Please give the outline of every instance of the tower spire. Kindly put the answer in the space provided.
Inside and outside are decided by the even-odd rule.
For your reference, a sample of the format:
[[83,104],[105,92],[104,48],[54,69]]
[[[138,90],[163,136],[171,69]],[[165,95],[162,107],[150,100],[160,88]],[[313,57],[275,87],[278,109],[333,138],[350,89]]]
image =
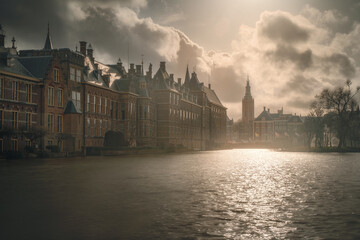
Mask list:
[[43,49],[46,50],[51,50],[53,49],[52,44],[50,33],[49,21],[48,24],[47,35],[44,47]]
[[190,76],[188,66],[187,64],[186,73],[185,80],[184,84],[186,85],[189,84],[190,80]]

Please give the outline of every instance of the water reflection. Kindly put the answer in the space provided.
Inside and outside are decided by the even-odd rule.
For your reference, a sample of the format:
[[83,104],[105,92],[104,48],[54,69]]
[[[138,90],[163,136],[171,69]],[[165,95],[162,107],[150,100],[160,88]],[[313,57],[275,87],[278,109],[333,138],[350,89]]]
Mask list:
[[[360,237],[360,173],[359,154],[342,154],[283,153],[266,150],[227,150],[229,151],[205,152],[193,154],[120,158],[57,160],[51,160],[35,163],[0,163],[0,189],[4,197],[0,197],[0,224],[7,231],[1,231],[0,239],[40,238],[65,239],[73,238],[88,239],[249,239],[316,238],[344,238],[355,239]],[[19,227],[22,231],[16,231]]]

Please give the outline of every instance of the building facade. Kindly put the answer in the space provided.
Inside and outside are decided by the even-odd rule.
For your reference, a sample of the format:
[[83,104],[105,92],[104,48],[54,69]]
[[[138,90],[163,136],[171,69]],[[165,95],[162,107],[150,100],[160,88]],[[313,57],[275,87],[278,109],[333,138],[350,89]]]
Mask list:
[[[74,51],[67,48],[53,49],[49,27],[43,49],[17,51],[14,40],[12,48],[5,48],[4,43],[5,35],[0,30],[0,54],[1,58],[0,73],[0,111],[1,116],[0,129],[2,133],[0,140],[2,151],[23,151],[26,145],[35,147],[40,151],[49,151],[75,153],[85,153],[89,150],[104,147],[107,133],[114,132],[121,137],[117,145],[126,146],[144,146],[175,147],[180,146],[192,149],[205,149],[224,144],[226,140],[226,109],[221,103],[214,90],[200,82],[195,72],[190,76],[187,68],[184,84],[179,77],[175,82],[174,75],[167,72],[165,62],[161,62],[158,70],[153,76],[151,63],[145,74],[143,65],[130,64],[128,71],[124,68],[120,59],[116,64],[104,64],[94,59],[94,51],[91,45],[84,41],[80,41],[80,49]],[[20,136],[18,129],[37,129],[39,134],[36,138],[18,137],[6,135],[10,128]]]

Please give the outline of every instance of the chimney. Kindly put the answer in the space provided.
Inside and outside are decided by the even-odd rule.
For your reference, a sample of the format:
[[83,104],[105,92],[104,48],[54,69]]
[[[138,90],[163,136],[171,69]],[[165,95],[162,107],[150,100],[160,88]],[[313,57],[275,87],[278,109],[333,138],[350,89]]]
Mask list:
[[121,59],[119,58],[117,63],[117,67],[120,72],[121,72],[123,67]]
[[134,64],[135,63],[131,63],[130,65],[130,69],[129,69],[128,73],[131,74],[135,73]]
[[268,113],[270,113],[270,109],[268,107]]
[[97,70],[98,70],[98,64],[96,62],[94,65],[94,69]]
[[103,76],[103,79],[105,83],[107,86],[107,87],[111,87],[109,86],[110,84],[110,76],[112,75],[109,74],[107,74]]
[[178,85],[181,86],[181,78],[178,78]]
[[86,46],[87,42],[85,41],[81,41],[79,42],[80,44],[80,51],[85,57],[86,55]]
[[208,87],[210,90],[211,88],[211,84],[209,82]]
[[264,111],[266,111],[266,107],[265,106],[263,107]]
[[174,74],[170,74],[170,81],[174,81]]
[[161,63],[160,61],[160,68],[162,71],[166,71],[166,64],[163,60]]
[[4,47],[5,41],[5,34],[2,28],[1,23],[0,26],[0,47]]
[[139,65],[136,65],[136,73],[137,75],[141,75],[141,67],[143,66]]
[[87,54],[91,61],[93,62],[94,60],[93,53],[93,49],[90,43],[87,50]]

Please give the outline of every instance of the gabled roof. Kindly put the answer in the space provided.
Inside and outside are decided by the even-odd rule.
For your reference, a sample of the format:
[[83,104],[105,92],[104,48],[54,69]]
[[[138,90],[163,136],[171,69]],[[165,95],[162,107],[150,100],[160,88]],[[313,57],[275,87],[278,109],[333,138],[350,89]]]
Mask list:
[[44,56],[24,57],[19,57],[18,59],[21,64],[35,77],[40,79],[44,79],[48,70],[50,64],[52,60],[52,56],[50,55],[46,55],[48,56]]
[[221,106],[223,106],[224,107],[216,94],[215,91],[207,87],[203,86],[203,89],[206,94],[208,101],[209,101],[214,104]]
[[[0,57],[0,70],[2,70],[11,73],[27,77],[36,78],[18,59],[18,58],[9,54],[5,53],[2,53]],[[8,66],[7,61],[10,61]]]
[[69,100],[67,104],[64,111],[64,114],[81,114],[81,111],[77,109],[77,108],[72,100]]
[[270,115],[268,111],[266,111],[265,106],[263,112],[253,121],[273,121],[273,119]]
[[303,121],[300,116],[294,115],[296,116],[289,117],[291,118],[287,121],[290,123],[303,123]]
[[164,89],[170,89],[170,87],[168,83],[170,77],[166,70],[165,71],[161,68],[160,67],[156,73],[153,78],[154,80],[155,86],[154,86],[155,88]]

